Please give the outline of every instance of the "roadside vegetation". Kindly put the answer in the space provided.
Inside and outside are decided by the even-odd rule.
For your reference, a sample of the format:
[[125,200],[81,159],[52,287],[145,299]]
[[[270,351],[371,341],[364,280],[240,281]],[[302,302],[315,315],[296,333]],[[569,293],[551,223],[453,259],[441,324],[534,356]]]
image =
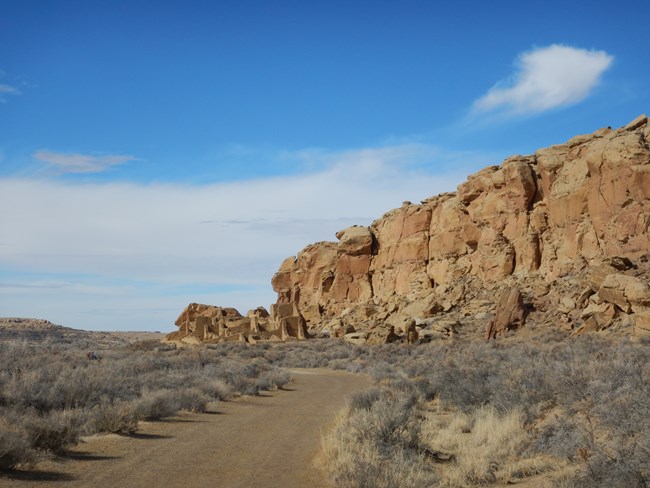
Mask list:
[[12,342],[0,343],[0,470],[29,466],[32,462],[48,456],[64,454],[68,448],[78,443],[81,437],[101,433],[134,434],[141,420],[154,421],[174,416],[180,411],[204,412],[210,402],[223,401],[242,395],[256,395],[263,390],[280,388],[291,380],[288,372],[275,367],[262,358],[248,360],[220,351],[205,349],[176,349],[161,347],[160,343],[141,343],[131,346],[99,351],[99,360],[88,359],[86,351],[74,344],[45,341],[40,343]]
[[250,348],[232,344],[221,347],[242,349],[239,355],[264,359],[281,367],[326,367],[366,373],[372,377],[376,387],[353,397],[323,441],[322,459],[335,487],[350,488],[499,486],[529,480],[529,486],[640,488],[650,486],[650,355],[648,342],[594,335],[571,338],[540,333],[534,341],[524,342],[515,337],[493,342],[444,340],[413,347],[397,344],[370,347],[349,345],[341,341],[314,341]]
[[70,345],[9,343],[0,346],[0,465],[4,470],[49,455],[61,454],[85,435],[106,432],[129,434],[137,431],[139,421],[166,419],[180,410],[203,411],[209,403],[284,386],[290,379],[286,367],[324,367],[368,374],[375,381],[372,389],[354,395],[323,438],[320,464],[330,475],[333,486],[344,488],[441,487],[450,488],[504,485],[528,480],[530,486],[639,488],[650,486],[650,343],[593,335],[570,338],[539,334],[534,341],[522,342],[515,337],[497,341],[442,340],[413,347],[398,343],[371,347],[351,345],[339,340],[315,340],[302,342],[246,344],[226,343],[171,351],[154,343],[101,351],[102,361],[87,360],[84,352]]

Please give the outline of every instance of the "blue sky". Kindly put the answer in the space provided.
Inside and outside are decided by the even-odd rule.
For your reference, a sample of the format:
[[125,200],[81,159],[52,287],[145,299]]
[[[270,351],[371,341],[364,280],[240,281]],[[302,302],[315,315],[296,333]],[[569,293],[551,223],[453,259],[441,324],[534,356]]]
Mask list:
[[313,241],[334,239],[335,231],[355,223],[367,224],[404,200],[416,201],[456,187],[468,174],[515,153],[528,153],[604,126],[619,126],[650,110],[650,67],[646,47],[650,2],[634,0],[617,9],[604,2],[461,2],[137,1],[121,2],[0,0],[0,316],[35,316],[77,328],[115,330],[172,330],[175,317],[190,300],[246,309],[274,302],[269,280],[283,259]]

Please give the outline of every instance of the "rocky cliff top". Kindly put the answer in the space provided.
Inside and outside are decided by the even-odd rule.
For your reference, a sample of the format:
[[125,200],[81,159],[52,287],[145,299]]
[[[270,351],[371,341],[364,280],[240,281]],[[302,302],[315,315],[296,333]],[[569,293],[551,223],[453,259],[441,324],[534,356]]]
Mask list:
[[511,156],[498,166],[490,166],[468,177],[453,193],[440,194],[414,205],[408,202],[377,219],[368,227],[354,226],[336,233],[338,241],[312,244],[283,262],[271,281],[278,296],[277,305],[290,304],[298,310],[312,333],[325,332],[338,335],[354,332],[361,342],[383,342],[416,324],[422,337],[452,336],[458,333],[476,336],[497,337],[526,324],[559,328],[573,334],[599,330],[620,330],[639,334],[650,330],[650,290],[648,286],[650,249],[650,132],[647,116],[640,116],[626,126],[615,130],[608,127],[525,156]]

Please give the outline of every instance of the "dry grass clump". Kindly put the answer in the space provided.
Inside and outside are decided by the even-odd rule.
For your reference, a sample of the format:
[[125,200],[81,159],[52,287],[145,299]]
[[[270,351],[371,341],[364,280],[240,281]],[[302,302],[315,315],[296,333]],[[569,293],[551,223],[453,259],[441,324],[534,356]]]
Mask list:
[[291,380],[289,374],[261,357],[242,360],[238,355],[239,350],[179,349],[156,347],[149,341],[141,347],[130,346],[101,351],[102,361],[87,360],[85,350],[70,344],[55,344],[46,340],[39,345],[17,342],[0,344],[0,469],[11,469],[46,456],[61,455],[84,435],[99,433],[131,434],[136,432],[139,420],[159,420],[173,416],[179,411],[204,412],[210,402],[221,401],[240,395],[255,395],[264,390],[281,388]]
[[346,410],[339,417],[332,431],[325,436],[323,442],[323,454],[334,485],[338,487],[393,487],[406,486],[421,487],[428,486],[461,488],[499,483],[503,484],[560,467],[562,461],[551,456],[538,453],[526,452],[532,440],[532,434],[525,424],[525,415],[520,411],[500,412],[492,406],[479,407],[470,413],[459,412],[439,414],[422,410],[426,405],[414,390],[407,391],[402,383],[397,385],[389,384],[360,393],[352,397]]
[[397,397],[387,392],[374,391],[371,395],[362,393],[353,397],[347,408],[338,418],[332,431],[324,437],[322,447],[325,463],[335,485],[342,488],[387,488],[432,486],[436,479],[433,470],[423,462],[424,455],[420,452],[418,424],[412,415],[415,402],[413,397]]
[[531,434],[525,425],[522,411],[498,412],[492,405],[478,408],[470,414],[459,412],[446,416],[430,416],[422,425],[422,441],[427,444],[432,451],[445,453],[454,460],[439,473],[441,479],[438,486],[458,488],[493,483],[508,483],[517,478],[522,478],[546,471],[557,466],[550,456],[534,455],[525,452],[531,440]]

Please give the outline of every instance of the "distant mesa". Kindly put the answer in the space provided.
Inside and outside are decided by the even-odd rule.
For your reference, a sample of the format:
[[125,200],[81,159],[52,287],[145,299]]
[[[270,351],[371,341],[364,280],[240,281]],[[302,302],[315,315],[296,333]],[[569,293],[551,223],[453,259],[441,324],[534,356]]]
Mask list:
[[125,347],[131,344],[147,341],[159,341],[162,334],[156,332],[136,331],[92,331],[72,328],[58,325],[44,319],[11,317],[5,318],[0,318],[0,341],[7,340],[16,340],[28,343],[35,344],[50,340],[70,344],[85,344],[93,350],[102,350],[117,347]]
[[402,338],[414,321],[419,342],[460,336],[496,338],[509,336],[519,330],[541,331],[551,329],[574,335],[598,331],[638,335],[650,335],[650,127],[644,114],[620,129],[605,128],[538,151],[531,155],[508,157],[501,165],[487,167],[472,175],[453,192],[435,196],[416,204],[406,202],[367,226],[353,226],[336,233],[338,242],[313,243],[284,261],[271,280],[278,297],[268,318],[249,313],[245,318],[232,309],[191,304],[176,321],[180,330],[171,335],[182,340],[210,341],[233,340],[281,340],[320,335],[345,338],[356,343],[383,343]]
[[8,318],[0,318],[0,330],[12,331],[20,331],[24,330],[37,331],[50,331],[54,330],[58,331],[67,330],[71,330],[71,329],[53,323],[47,320],[42,319],[28,318],[6,317]]

